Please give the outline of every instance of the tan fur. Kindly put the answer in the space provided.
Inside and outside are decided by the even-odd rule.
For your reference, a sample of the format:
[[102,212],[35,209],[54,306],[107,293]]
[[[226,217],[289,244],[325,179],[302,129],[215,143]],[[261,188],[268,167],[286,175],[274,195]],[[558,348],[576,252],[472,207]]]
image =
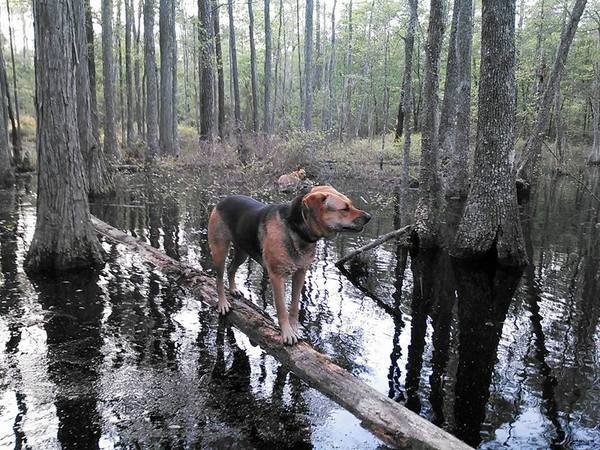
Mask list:
[[306,173],[303,167],[298,169],[298,170],[290,172],[290,173],[283,175],[278,178],[277,183],[279,189],[297,189],[306,177]]

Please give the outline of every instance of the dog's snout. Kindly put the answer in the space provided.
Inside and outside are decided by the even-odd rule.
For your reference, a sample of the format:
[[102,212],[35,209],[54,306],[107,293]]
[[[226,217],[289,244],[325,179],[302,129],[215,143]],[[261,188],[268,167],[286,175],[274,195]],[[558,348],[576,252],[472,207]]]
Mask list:
[[371,214],[367,213],[368,212],[363,212],[363,217],[365,221],[365,223],[369,222],[370,221],[372,217]]

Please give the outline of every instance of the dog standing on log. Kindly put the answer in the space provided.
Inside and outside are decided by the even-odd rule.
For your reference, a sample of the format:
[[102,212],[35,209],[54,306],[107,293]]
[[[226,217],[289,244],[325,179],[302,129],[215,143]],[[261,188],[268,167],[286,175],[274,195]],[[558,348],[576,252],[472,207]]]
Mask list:
[[[236,271],[249,255],[267,270],[271,283],[283,344],[294,345],[299,339],[298,325],[299,301],[307,270],[314,260],[317,241],[323,238],[330,239],[340,232],[359,232],[371,218],[370,214],[353,206],[350,199],[330,186],[317,186],[305,195],[298,196],[290,203],[267,205],[245,196],[229,196],[218,203],[211,213],[208,225],[208,240],[217,276],[218,312],[225,315],[231,307],[224,294],[224,275],[225,263],[231,242],[234,249],[233,258],[227,271],[230,293],[240,295],[235,282]],[[288,313],[285,303],[285,280],[292,277],[292,300]]]

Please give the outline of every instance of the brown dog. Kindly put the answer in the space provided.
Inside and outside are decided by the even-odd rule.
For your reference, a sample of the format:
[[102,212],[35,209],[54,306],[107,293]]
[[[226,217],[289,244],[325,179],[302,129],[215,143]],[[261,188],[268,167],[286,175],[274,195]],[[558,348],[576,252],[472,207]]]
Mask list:
[[306,173],[304,168],[298,168],[297,170],[281,176],[277,179],[277,184],[280,190],[294,190],[299,188],[301,183],[306,177]]
[[[329,186],[317,186],[305,195],[296,197],[292,202],[278,205],[266,205],[246,196],[230,196],[225,198],[212,210],[208,225],[208,239],[217,276],[218,312],[225,315],[231,307],[225,296],[223,280],[225,263],[231,242],[233,243],[234,255],[227,272],[230,292],[239,295],[235,282],[235,274],[240,265],[250,256],[266,268],[272,287],[283,344],[293,345],[299,340],[298,323],[299,301],[306,271],[314,260],[317,241],[322,238],[331,239],[339,232],[360,231],[371,218],[368,213],[354,207],[350,199]],[[285,279],[292,277],[292,298],[289,314],[285,307]]]

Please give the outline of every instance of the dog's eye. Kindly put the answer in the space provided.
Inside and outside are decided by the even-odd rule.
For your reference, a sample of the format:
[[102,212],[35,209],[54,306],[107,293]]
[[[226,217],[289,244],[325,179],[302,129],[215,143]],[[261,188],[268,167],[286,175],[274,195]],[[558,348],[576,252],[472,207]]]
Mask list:
[[351,208],[347,205],[346,207],[341,210],[343,211],[349,211],[350,209]]

